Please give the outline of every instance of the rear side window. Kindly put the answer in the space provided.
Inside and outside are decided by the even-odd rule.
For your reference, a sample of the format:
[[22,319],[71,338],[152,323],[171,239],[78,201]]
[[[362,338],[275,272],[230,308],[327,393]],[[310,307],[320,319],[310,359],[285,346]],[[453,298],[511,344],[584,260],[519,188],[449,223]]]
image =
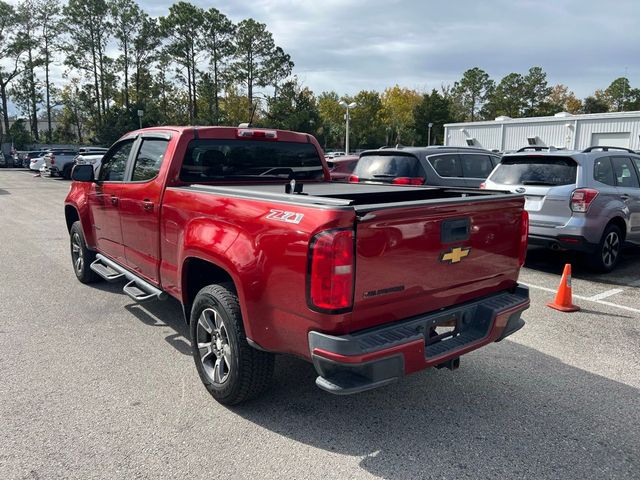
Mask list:
[[557,186],[575,184],[577,172],[577,163],[572,158],[566,157],[542,156],[535,156],[525,156],[503,157],[501,162],[491,176],[490,180],[497,183],[507,185],[540,185]]
[[635,188],[639,188],[638,178],[630,158],[624,157],[612,157],[612,163],[618,187]]
[[288,179],[305,180],[324,180],[324,172],[321,159],[313,144],[275,141],[237,140],[222,139],[208,140],[203,139],[190,141],[180,174],[180,180],[187,182],[197,182],[235,180],[263,181]]
[[460,157],[456,154],[448,154],[446,155],[438,155],[430,156],[428,160],[440,177],[463,177],[463,172]]
[[599,182],[612,186],[616,185],[615,181],[612,167],[611,162],[609,157],[603,157],[595,160],[594,165],[594,179]]
[[424,177],[425,175],[418,159],[414,156],[410,154],[402,154],[395,153],[388,155],[380,154],[364,155],[360,157],[352,173],[362,180],[373,180],[380,181],[391,180],[398,177],[409,177],[411,178]]
[[150,180],[157,176],[161,166],[169,142],[165,139],[145,138],[142,142],[140,149],[136,158],[132,174],[132,181],[145,181]]
[[460,156],[462,163],[463,176],[469,178],[486,179],[493,169],[493,165],[489,155],[473,154],[460,154]]

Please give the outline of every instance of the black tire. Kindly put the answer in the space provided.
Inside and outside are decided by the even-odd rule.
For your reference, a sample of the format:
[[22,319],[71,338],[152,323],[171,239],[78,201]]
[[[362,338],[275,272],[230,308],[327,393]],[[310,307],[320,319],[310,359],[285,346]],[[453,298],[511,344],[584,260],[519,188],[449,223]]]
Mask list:
[[96,253],[88,248],[86,244],[80,220],[73,223],[70,232],[70,249],[73,269],[75,274],[79,281],[86,284],[95,282],[101,279],[89,266],[95,259]]
[[612,271],[618,263],[621,255],[623,240],[620,229],[615,225],[610,225],[606,227],[597,249],[589,258],[589,263],[592,269],[602,273],[607,273]]
[[201,289],[195,298],[190,317],[190,329],[193,355],[199,375],[204,385],[215,400],[226,405],[235,405],[256,397],[270,385],[274,367],[274,355],[254,348],[248,344],[245,334],[237,295],[230,284],[208,285]]
[[72,166],[67,165],[63,168],[62,177],[66,180],[70,180],[71,178],[71,174]]

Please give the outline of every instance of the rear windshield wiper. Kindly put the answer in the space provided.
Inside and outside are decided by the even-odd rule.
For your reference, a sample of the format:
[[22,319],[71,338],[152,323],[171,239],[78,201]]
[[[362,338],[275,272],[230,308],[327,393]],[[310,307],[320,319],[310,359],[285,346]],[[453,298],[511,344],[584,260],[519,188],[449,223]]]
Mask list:
[[371,176],[375,178],[395,178],[396,176],[397,175],[389,174],[375,174]]
[[551,186],[557,186],[558,184],[559,183],[551,182],[540,181],[536,181],[530,180],[532,181],[523,181],[522,184],[525,185],[532,185]]

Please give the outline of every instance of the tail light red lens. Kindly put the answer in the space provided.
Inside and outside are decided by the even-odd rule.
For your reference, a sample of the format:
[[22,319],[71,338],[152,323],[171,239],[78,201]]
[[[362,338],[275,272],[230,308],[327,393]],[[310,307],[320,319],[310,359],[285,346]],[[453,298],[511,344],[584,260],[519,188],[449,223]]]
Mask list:
[[53,165],[55,164],[55,157],[52,155],[50,158],[50,164]]
[[347,310],[352,307],[353,299],[354,267],[354,239],[352,230],[329,230],[315,235],[310,244],[310,265],[308,275],[308,302],[310,307],[317,310],[332,312]]
[[356,175],[350,175],[348,178],[348,182],[351,183],[359,183],[359,177]]
[[521,227],[520,231],[521,235],[520,240],[520,245],[519,264],[521,267],[524,265],[526,257],[528,245],[529,221],[529,215],[527,211],[523,209],[521,217]]
[[401,185],[423,185],[425,181],[425,179],[421,177],[397,177],[392,180],[392,184]]
[[575,212],[587,212],[590,206],[593,201],[597,196],[599,192],[596,190],[583,188],[574,190],[571,197],[571,210]]

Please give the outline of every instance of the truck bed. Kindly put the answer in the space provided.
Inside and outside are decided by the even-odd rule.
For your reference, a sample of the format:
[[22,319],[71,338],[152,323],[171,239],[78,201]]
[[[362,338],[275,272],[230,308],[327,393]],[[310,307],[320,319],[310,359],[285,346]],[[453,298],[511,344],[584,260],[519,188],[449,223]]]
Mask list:
[[386,185],[319,182],[319,183],[304,183],[302,193],[285,193],[285,184],[232,185],[228,186],[197,184],[175,188],[186,189],[199,192],[243,198],[259,199],[305,205],[312,205],[336,208],[343,207],[355,207],[356,212],[363,213],[372,208],[379,209],[383,206],[391,208],[399,206],[407,207],[413,204],[467,202],[472,199],[483,200],[499,200],[521,196],[507,192],[459,188],[425,187],[400,187],[396,185]]

